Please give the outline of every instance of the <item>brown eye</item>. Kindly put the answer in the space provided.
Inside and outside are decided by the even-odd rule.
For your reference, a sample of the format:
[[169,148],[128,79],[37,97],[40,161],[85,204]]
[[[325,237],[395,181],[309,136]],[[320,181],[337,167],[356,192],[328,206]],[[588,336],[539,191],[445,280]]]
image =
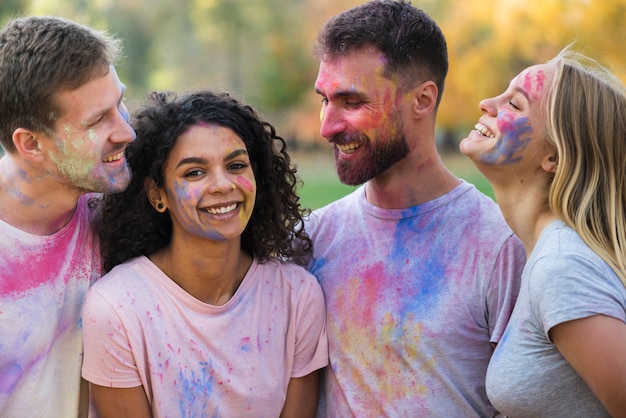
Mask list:
[[204,173],[202,170],[198,169],[193,169],[186,172],[185,173],[183,177],[186,178],[190,178],[197,177],[203,174]]
[[237,171],[238,170],[242,170],[248,167],[248,164],[244,163],[237,162],[229,165],[229,169]]

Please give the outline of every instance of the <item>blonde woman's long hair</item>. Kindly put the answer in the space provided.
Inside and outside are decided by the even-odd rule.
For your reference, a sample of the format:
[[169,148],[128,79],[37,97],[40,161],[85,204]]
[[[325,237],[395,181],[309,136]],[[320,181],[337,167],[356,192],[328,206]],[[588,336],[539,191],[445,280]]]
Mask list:
[[567,47],[549,62],[555,66],[553,85],[547,103],[547,130],[548,140],[557,149],[558,165],[549,192],[549,203],[551,211],[578,233],[584,242],[608,264],[626,287],[626,86],[607,69],[594,60]]

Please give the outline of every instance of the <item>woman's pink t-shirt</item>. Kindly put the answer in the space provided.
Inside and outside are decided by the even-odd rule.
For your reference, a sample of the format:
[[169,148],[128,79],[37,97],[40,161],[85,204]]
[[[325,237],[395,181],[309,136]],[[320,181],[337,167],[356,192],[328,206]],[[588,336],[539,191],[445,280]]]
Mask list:
[[290,379],[304,376],[327,365],[328,361],[325,321],[325,304],[322,291],[315,277],[299,266],[275,260],[260,264],[255,260],[234,296],[223,306],[212,306],[195,299],[170,279],[146,257],[138,257],[115,268],[94,285],[88,294],[84,309],[84,329],[85,355],[83,375],[88,381],[103,386],[127,388],[143,385],[155,417],[206,416],[245,417],[278,417],[282,409]]

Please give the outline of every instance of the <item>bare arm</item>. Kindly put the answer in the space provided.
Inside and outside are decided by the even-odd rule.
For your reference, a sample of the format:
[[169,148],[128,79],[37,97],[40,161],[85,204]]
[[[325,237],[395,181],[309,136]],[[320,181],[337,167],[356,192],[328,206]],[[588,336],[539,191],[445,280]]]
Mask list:
[[152,418],[152,415],[148,400],[145,394],[143,386],[131,388],[113,388],[90,384],[90,388],[95,402],[98,413],[100,418]]
[[618,319],[603,315],[596,315],[585,318],[566,322],[558,325],[550,330],[550,337],[560,352],[586,383],[613,417],[626,417],[626,324]]
[[317,410],[319,395],[320,369],[300,378],[292,378],[289,382],[285,404],[281,413],[280,418],[314,418]]

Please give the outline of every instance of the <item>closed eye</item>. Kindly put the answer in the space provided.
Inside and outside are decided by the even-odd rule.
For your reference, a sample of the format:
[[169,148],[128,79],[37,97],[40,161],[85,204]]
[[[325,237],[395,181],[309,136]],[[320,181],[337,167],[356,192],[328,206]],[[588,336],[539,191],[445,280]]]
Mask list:
[[510,106],[514,108],[516,110],[521,110],[520,107],[519,107],[512,102],[514,101],[509,101]]
[[89,122],[86,126],[86,128],[90,129],[94,127],[100,123],[105,117],[105,115],[103,114],[101,115],[100,115],[95,119]]
[[364,104],[366,102],[359,100],[346,100],[345,103],[346,107],[352,108],[356,108]]

